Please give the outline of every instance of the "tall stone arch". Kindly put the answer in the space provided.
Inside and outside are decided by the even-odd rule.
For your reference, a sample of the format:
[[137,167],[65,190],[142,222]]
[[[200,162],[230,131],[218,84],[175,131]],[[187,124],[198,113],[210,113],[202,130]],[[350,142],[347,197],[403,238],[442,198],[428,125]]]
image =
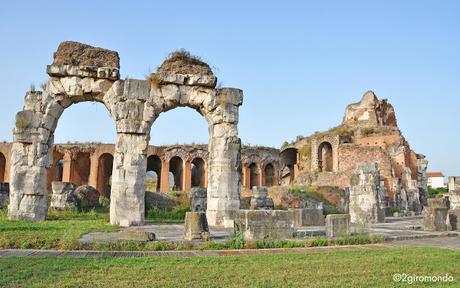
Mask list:
[[[237,135],[238,111],[243,99],[242,90],[231,88],[215,89],[216,80],[208,65],[184,54],[178,58],[170,57],[159,68],[156,73],[146,80],[127,79],[119,80],[119,58],[117,52],[111,51],[74,42],[62,42],[54,56],[54,63],[46,68],[50,78],[44,92],[30,92],[26,95],[24,109],[17,114],[11,165],[12,183],[10,201],[9,217],[33,220],[44,220],[47,210],[46,169],[52,164],[52,154],[53,134],[59,118],[64,110],[72,104],[84,101],[97,101],[104,104],[115,121],[117,133],[113,166],[110,214],[110,223],[123,226],[142,225],[144,220],[144,202],[147,153],[151,127],[158,116],[162,113],[177,107],[189,107],[199,112],[206,120],[209,126],[208,187],[208,221],[210,225],[232,227],[235,213],[239,208],[240,170],[240,156],[241,142]],[[167,66],[168,62],[177,61],[172,67],[180,68],[175,70]]]

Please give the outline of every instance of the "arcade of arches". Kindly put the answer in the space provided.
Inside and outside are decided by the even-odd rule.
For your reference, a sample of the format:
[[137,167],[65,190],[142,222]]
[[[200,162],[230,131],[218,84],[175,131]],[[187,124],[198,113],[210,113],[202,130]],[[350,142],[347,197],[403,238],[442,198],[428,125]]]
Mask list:
[[[77,185],[89,185],[97,189],[104,196],[110,199],[112,174],[115,148],[113,144],[55,144],[53,151],[53,163],[47,171],[47,188],[51,193],[51,181],[71,182]],[[206,145],[173,145],[171,146],[149,146],[147,161],[147,181],[151,181],[155,187],[147,185],[149,189],[155,192],[186,191],[193,187],[207,187],[208,175],[208,153]],[[254,186],[279,186],[283,167],[295,171],[296,149],[290,149],[290,158],[273,148],[248,148],[242,147],[242,187],[249,190]],[[0,149],[0,182],[8,182],[8,173],[11,143],[2,143]]]

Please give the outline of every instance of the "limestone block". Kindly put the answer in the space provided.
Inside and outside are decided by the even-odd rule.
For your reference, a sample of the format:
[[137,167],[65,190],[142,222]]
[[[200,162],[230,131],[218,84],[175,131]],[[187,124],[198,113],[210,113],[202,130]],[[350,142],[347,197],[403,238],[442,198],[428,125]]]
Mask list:
[[341,237],[346,236],[350,234],[350,215],[348,214],[330,214],[326,216],[326,227],[325,225],[326,231],[326,237],[328,238]]
[[303,208],[299,209],[288,209],[294,212],[294,222],[296,227],[315,226],[324,226],[325,224],[325,218],[323,214],[323,209],[313,208]]
[[66,77],[60,78],[61,83],[66,93],[70,98],[79,96],[83,96],[82,81],[83,80],[79,77],[73,76],[69,77]]
[[258,187],[254,186],[252,189],[253,193],[250,204],[250,209],[255,210],[273,210],[274,208],[274,203],[272,199],[273,198],[268,197],[268,191],[267,187]]
[[198,187],[193,187],[190,189],[191,203],[191,208],[192,212],[206,212],[207,206],[207,190],[206,188]]
[[458,190],[449,190],[449,197],[450,205],[451,209],[460,209],[460,189]]
[[75,184],[68,182],[64,182],[52,181],[52,192],[50,204],[50,208],[62,210],[65,209],[77,209],[78,203],[74,193],[76,188]]
[[240,210],[236,212],[235,223],[235,229],[241,229],[245,240],[250,241],[260,239],[285,239],[292,238],[294,231],[294,214],[292,211],[276,210]]
[[434,206],[436,207],[426,207],[423,212],[423,216],[424,216],[423,222],[424,230],[427,231],[447,231],[447,221],[448,209],[445,207],[438,207]]
[[217,98],[218,98],[220,102],[224,102],[235,106],[239,106],[243,104],[243,92],[241,89],[231,88],[222,88],[217,90]]
[[352,176],[351,181],[351,186],[349,189],[349,195],[350,199],[349,206],[349,212],[351,223],[361,223],[384,222],[384,212],[382,208],[382,196],[380,192],[381,189],[380,184],[380,171],[377,163],[359,163],[357,166],[357,173]]
[[150,93],[150,86],[148,82],[149,81],[143,80],[132,79],[128,79],[124,81],[124,85],[123,98],[126,99],[133,99],[146,101],[149,97]]
[[10,215],[9,219],[21,219],[33,221],[41,221],[45,220],[47,214],[48,206],[48,200],[46,195],[42,195],[32,194],[28,195],[24,194],[21,200],[18,211],[19,211],[18,217]]
[[213,75],[191,74],[184,74],[165,72],[160,72],[155,74],[156,79],[158,80],[160,84],[179,84],[177,85],[201,86],[213,88],[215,87],[217,82],[217,78]]
[[448,211],[447,224],[448,225],[447,229],[450,231],[460,231],[460,223],[459,225],[460,217],[460,208],[455,208],[457,209],[452,209]]
[[185,218],[185,224],[184,239],[191,241],[192,240],[196,240],[200,239],[207,240],[209,239],[209,229],[205,212],[187,212]]

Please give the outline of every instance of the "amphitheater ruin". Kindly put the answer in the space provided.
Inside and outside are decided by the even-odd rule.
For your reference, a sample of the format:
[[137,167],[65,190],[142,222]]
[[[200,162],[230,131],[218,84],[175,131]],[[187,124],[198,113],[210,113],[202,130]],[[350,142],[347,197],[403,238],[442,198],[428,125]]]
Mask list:
[[[398,127],[394,107],[385,100],[379,100],[372,91],[365,92],[360,101],[346,107],[343,123],[329,130],[284,143],[282,148],[258,147],[242,147],[238,134],[238,113],[243,101],[243,91],[235,88],[216,88],[217,79],[207,64],[189,55],[173,54],[146,80],[120,79],[119,57],[117,52],[73,42],[62,42],[54,55],[54,62],[46,68],[49,78],[44,91],[27,91],[23,110],[17,113],[13,143],[0,143],[0,182],[9,183],[9,219],[45,220],[49,204],[48,200],[53,181],[92,186],[102,195],[110,199],[110,223],[122,226],[142,225],[144,221],[146,177],[153,174],[156,180],[155,192],[167,193],[171,190],[188,191],[194,187],[207,188],[207,220],[211,226],[233,227],[243,196],[251,196],[253,187],[267,186],[269,195],[280,205],[275,194],[295,185],[305,185],[322,188],[325,199],[350,214],[352,222],[363,220],[380,223],[395,208],[406,214],[419,214],[428,204],[426,168],[428,164],[426,156],[413,152]],[[104,104],[115,122],[117,136],[115,144],[80,143],[54,144],[54,132],[61,115],[69,106],[86,101],[96,101]],[[151,126],[160,114],[177,107],[190,107],[202,115],[209,125],[209,145],[189,145],[149,146]]]

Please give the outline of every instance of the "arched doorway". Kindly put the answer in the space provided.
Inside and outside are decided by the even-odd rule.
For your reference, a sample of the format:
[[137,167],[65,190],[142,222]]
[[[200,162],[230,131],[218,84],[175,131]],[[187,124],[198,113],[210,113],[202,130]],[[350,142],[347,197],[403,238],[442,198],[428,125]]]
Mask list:
[[269,187],[275,185],[275,170],[273,164],[269,163],[265,166],[264,171],[264,186]]
[[205,187],[205,163],[203,159],[201,158],[194,158],[192,162],[191,175],[192,179],[191,180],[191,186],[194,187]]
[[325,141],[321,143],[318,147],[318,164],[319,172],[332,172],[333,170],[333,152],[331,143]]
[[296,176],[296,172],[297,158],[298,152],[296,148],[287,148],[282,151],[281,154],[282,164],[283,162],[284,167],[282,170],[281,181],[284,185],[288,185],[294,182]]
[[249,177],[250,189],[255,186],[260,186],[260,179],[259,170],[257,164],[253,163],[252,162],[249,166]]
[[0,152],[0,182],[4,182],[5,178],[6,161],[6,159],[3,153]]
[[97,189],[102,196],[103,194],[106,198],[110,198],[111,192],[111,180],[113,165],[113,159],[114,161],[113,155],[108,153],[104,153],[99,157],[98,162],[97,185]]
[[183,191],[184,186],[183,185],[183,161],[180,157],[176,156],[175,156],[170,159],[169,164],[170,172],[173,176],[174,182],[172,189],[174,191]]
[[78,186],[83,185],[87,185],[89,181],[90,169],[91,164],[90,157],[90,153],[88,152],[77,152],[72,158],[71,170],[70,177],[70,181]]
[[159,192],[160,191],[162,163],[160,158],[156,155],[152,155],[148,157],[147,162],[147,175],[146,179],[147,191],[155,192]]

